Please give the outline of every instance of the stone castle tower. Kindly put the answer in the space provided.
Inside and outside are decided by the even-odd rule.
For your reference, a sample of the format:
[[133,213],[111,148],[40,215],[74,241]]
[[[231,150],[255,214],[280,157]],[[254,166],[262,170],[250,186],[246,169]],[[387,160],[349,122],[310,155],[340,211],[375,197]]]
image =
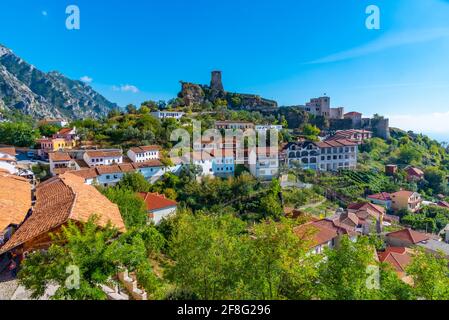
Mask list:
[[220,71],[212,71],[211,78],[210,89],[211,87],[212,91],[220,92],[224,92],[224,89],[222,81],[222,72]]

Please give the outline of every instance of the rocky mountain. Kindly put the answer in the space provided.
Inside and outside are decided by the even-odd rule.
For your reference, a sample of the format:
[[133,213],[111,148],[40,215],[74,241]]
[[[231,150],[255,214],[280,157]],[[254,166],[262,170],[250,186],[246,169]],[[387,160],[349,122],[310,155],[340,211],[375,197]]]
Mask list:
[[52,72],[46,73],[39,70],[16,55],[9,49],[0,44],[0,110],[18,110],[37,119],[48,117],[54,118],[59,117],[70,119],[77,119],[89,117],[97,118],[105,115],[113,108],[118,106],[111,102],[95,91],[88,85],[80,81],[70,79],[58,72]]

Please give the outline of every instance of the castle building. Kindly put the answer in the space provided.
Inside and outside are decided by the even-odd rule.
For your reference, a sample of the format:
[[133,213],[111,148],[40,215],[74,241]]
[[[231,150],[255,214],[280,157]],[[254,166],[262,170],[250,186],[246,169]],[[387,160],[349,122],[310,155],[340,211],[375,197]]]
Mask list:
[[329,119],[343,119],[344,115],[344,107],[332,108],[330,106],[330,97],[326,96],[316,98],[312,98],[305,106],[301,106],[305,111],[316,116],[322,116]]

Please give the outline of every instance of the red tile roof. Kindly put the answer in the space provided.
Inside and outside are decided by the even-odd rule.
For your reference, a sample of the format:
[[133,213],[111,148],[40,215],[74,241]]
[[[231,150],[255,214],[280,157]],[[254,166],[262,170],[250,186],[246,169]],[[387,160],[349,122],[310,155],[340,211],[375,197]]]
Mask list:
[[410,242],[410,243],[415,244],[419,243],[423,241],[426,241],[430,239],[426,234],[422,233],[409,229],[405,229],[390,233],[389,233],[385,236],[398,239]]
[[151,193],[147,192],[149,193],[138,193],[139,197],[141,197],[144,201],[146,205],[148,211],[154,211],[177,206],[177,202],[166,198],[164,195],[162,195],[155,193]]
[[130,148],[130,150],[137,154],[144,153],[150,151],[159,151],[160,149],[160,147],[156,145],[150,145],[148,146],[143,146]]
[[26,179],[5,173],[0,173],[0,233],[11,224],[18,225],[24,220],[31,206],[31,185]]
[[36,189],[36,203],[34,207],[32,215],[25,221],[13,235],[9,241],[2,247],[0,253],[3,253],[15,248],[41,235],[51,232],[56,228],[66,223],[70,220],[85,223],[93,215],[97,215],[99,219],[97,222],[99,226],[105,227],[109,222],[114,226],[121,231],[125,231],[125,226],[117,205],[111,202],[94,187],[84,184],[84,180],[70,173],[61,176],[52,178],[40,184]]
[[13,147],[1,147],[0,149],[0,153],[8,154],[9,155],[13,157],[17,156],[16,155],[16,149]]
[[156,167],[163,167],[163,165],[160,161],[155,159],[156,160],[149,160],[145,162],[137,163],[133,163],[133,166],[137,169],[147,168]]
[[54,153],[49,153],[49,159],[54,162],[60,162],[64,161],[64,162],[72,160],[72,159],[68,153],[64,152],[56,152]]
[[70,134],[70,132],[74,129],[72,128],[61,128],[63,129],[59,130],[58,134],[63,135]]
[[396,271],[400,273],[404,273],[407,266],[411,263],[412,259],[412,255],[410,249],[403,247],[389,247],[383,252],[378,252],[378,257],[380,262],[385,262],[391,265]]
[[340,225],[338,225],[333,221],[325,219],[316,221],[312,221],[296,227],[294,229],[294,233],[302,239],[311,241],[310,248],[320,245],[325,244],[337,237],[344,234],[353,235],[356,233]]
[[104,151],[98,150],[100,151],[94,150],[96,151],[87,151],[86,153],[89,157],[94,158],[99,158],[116,157],[120,157],[122,156],[122,152],[121,151],[111,150],[102,150]]
[[366,198],[371,199],[383,201],[391,201],[391,196],[390,194],[386,192],[383,192],[381,193],[370,195]]
[[424,176],[424,172],[420,169],[415,167],[409,167],[404,170],[408,173],[408,175],[419,177],[420,177]]
[[342,147],[351,146],[355,146],[359,145],[355,142],[345,139],[338,139],[336,140],[317,142],[316,145],[321,148]]

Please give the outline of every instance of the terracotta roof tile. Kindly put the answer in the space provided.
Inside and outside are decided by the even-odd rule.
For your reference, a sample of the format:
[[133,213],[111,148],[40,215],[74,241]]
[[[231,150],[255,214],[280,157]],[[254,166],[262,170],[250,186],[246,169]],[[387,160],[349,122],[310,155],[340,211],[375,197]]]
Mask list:
[[99,217],[98,224],[104,227],[109,222],[121,231],[126,230],[117,205],[113,204],[94,187],[85,184],[83,179],[70,173],[64,175],[50,179],[39,185],[36,190],[36,204],[31,215],[19,228],[13,235],[9,241],[1,248],[1,252],[5,252],[17,247],[43,234],[49,233],[56,228],[66,223],[70,220],[85,223],[94,214]]
[[378,257],[380,262],[385,262],[389,264],[399,273],[404,273],[407,266],[411,263],[412,259],[412,253],[410,249],[403,247],[388,247],[384,252],[378,252]]
[[89,157],[94,158],[99,158],[116,157],[120,157],[122,156],[122,152],[117,150],[94,150],[92,151],[86,151],[86,153]]
[[137,154],[142,153],[148,152],[151,151],[159,151],[161,149],[160,146],[154,145],[151,145],[147,146],[143,146],[130,148],[130,150]]
[[67,161],[73,160],[72,159],[68,153],[64,152],[56,152],[52,153],[49,153],[49,159],[54,162],[58,162]]
[[166,198],[164,195],[162,195],[155,193],[138,193],[139,196],[145,203],[148,211],[160,210],[166,208],[175,207],[177,206],[177,202]]
[[11,224],[18,225],[24,220],[31,206],[31,185],[26,179],[16,176],[4,173],[0,173],[0,232],[2,231]]
[[17,156],[16,155],[16,149],[13,147],[0,147],[0,153],[8,154],[9,155],[13,157]]
[[420,242],[429,240],[429,236],[425,234],[409,229],[403,229],[395,232],[389,233],[385,236],[389,237],[407,241],[411,243],[412,244],[416,244]]

